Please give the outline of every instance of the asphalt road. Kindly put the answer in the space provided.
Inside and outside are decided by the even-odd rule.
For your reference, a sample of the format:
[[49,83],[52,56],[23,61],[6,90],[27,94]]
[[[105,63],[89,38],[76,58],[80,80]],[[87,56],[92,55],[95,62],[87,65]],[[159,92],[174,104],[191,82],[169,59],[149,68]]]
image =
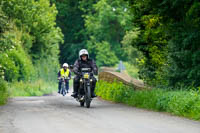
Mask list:
[[10,99],[7,105],[0,107],[0,133],[200,133],[200,122],[190,120],[169,115],[165,113],[161,113],[149,111],[144,110],[126,106],[121,104],[117,104],[101,100],[97,98],[92,101],[91,108],[80,107],[78,102],[68,95],[64,97],[56,94],[51,96],[33,97],[21,97]]

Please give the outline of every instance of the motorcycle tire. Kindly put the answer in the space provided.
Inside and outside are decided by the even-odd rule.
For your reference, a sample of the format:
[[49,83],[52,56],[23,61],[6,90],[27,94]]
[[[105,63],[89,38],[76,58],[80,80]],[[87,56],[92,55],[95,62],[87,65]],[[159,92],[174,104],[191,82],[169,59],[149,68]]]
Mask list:
[[80,104],[81,107],[84,107],[85,102],[83,101],[81,101]]
[[61,93],[64,97],[66,95],[65,86],[65,85],[66,84],[62,83],[61,89]]
[[91,98],[91,91],[90,86],[87,86],[87,91],[85,95],[85,100],[87,109],[88,108],[90,108]]

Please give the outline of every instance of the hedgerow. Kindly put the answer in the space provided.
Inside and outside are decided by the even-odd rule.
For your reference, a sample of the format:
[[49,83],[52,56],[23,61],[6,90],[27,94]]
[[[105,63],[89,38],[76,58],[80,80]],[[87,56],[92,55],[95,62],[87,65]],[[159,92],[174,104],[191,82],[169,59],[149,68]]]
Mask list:
[[0,105],[5,104],[7,100],[8,96],[7,90],[8,88],[7,84],[4,80],[0,78]]
[[119,103],[124,103],[131,106],[148,109],[156,111],[167,112],[168,112],[174,115],[182,116],[193,119],[198,120],[200,120],[200,91],[193,90],[187,91],[185,90],[181,91],[157,89],[147,90],[134,90],[134,88],[129,87],[120,83],[115,82],[113,83],[109,83],[104,81],[100,81],[97,83],[96,90],[96,94],[101,97],[101,98]]

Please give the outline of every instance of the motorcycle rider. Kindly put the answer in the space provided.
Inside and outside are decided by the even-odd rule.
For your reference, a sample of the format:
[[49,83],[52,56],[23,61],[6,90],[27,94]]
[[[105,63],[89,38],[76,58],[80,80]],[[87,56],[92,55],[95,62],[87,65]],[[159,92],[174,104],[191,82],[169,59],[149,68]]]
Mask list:
[[[89,56],[88,51],[85,49],[83,49],[79,51],[79,59],[76,60],[74,64],[73,71],[76,75],[74,78],[73,86],[74,90],[73,94],[71,96],[76,98],[77,96],[80,83],[81,74],[80,72],[81,68],[91,68],[91,69],[95,75],[98,75],[98,69],[96,64],[94,60],[90,59]],[[96,80],[97,81],[95,77],[93,75],[92,77],[92,81],[91,90],[92,94],[91,95],[92,97],[96,97],[95,93],[94,92],[96,84]]]
[[71,78],[71,73],[69,68],[67,67],[69,67],[67,63],[64,63],[61,69],[59,70],[58,75],[58,81],[59,79],[58,88],[58,93],[62,93],[59,91],[61,91],[62,77],[63,77],[67,78],[65,79],[66,85],[66,90],[68,94],[69,86],[69,81]]

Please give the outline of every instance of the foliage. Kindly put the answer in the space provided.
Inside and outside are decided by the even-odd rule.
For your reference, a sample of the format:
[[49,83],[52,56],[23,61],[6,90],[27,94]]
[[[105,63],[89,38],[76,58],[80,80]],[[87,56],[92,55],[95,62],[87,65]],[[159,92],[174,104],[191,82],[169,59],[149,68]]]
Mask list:
[[48,0],[42,0],[38,1],[30,0],[11,0],[7,1],[1,0],[2,5],[2,9],[7,16],[12,20],[13,20],[18,30],[18,31],[22,31],[21,36],[17,35],[14,33],[16,37],[18,40],[18,45],[22,45],[25,50],[30,56],[32,60],[33,64],[34,64],[39,61],[43,61],[45,60],[49,62],[56,63],[57,65],[53,65],[52,67],[56,67],[58,70],[58,62],[59,61],[55,62],[55,60],[58,60],[59,49],[59,48],[58,44],[62,42],[62,34],[59,28],[55,27],[56,25],[56,21],[55,23],[57,11],[54,5],[50,6],[50,4]]
[[[35,75],[35,68],[34,68],[30,58],[20,46],[17,47],[17,48],[13,50],[8,52],[8,56],[14,63],[14,67],[15,67],[18,69],[18,73],[19,75],[17,79],[18,81],[22,80],[25,81],[29,81],[33,79],[34,79]],[[11,79],[15,79],[11,76],[10,77]],[[12,71],[10,70],[4,70],[7,71]]]
[[[62,42],[62,34],[59,28],[55,27],[56,25],[56,21],[55,23],[57,11],[54,5],[51,6],[48,0],[42,0],[38,1],[30,0],[11,0],[7,1],[3,0],[0,0],[2,10],[7,17],[11,23],[8,23],[10,30],[4,31],[1,35],[1,41],[4,45],[6,43],[12,46],[11,48],[18,46],[22,48],[14,52],[10,52],[9,59],[11,56],[14,61],[16,66],[23,70],[20,70],[19,73],[22,76],[17,78],[22,79],[28,79],[25,77],[23,77],[23,72],[31,74],[24,71],[34,71],[34,69],[30,67],[29,68],[25,65],[24,68],[21,68],[23,63],[29,64],[29,67],[33,64],[40,64],[42,62],[48,62],[52,67],[47,71],[51,71],[52,69],[58,69],[59,64],[58,61],[59,48],[58,44]],[[26,56],[23,60],[21,56]],[[37,73],[40,71],[43,71],[38,69]],[[17,54],[18,51],[21,54]],[[52,71],[56,75],[55,71]],[[30,70],[25,70],[26,68]],[[36,75],[41,75],[40,73]],[[36,67],[38,68],[38,65]]]
[[10,25],[11,25],[13,24],[11,23],[12,24],[9,23],[9,19],[8,18],[2,10],[1,5],[0,8],[0,22],[1,20],[0,27],[0,53],[7,50],[12,48],[13,47],[12,43],[10,39],[12,38],[12,34],[8,34],[10,33],[5,31],[8,31],[10,29]]
[[166,72],[164,71],[167,64],[167,55],[168,51],[167,42],[168,36],[165,32],[165,28],[163,24],[163,18],[156,12],[154,12],[154,10],[157,6],[157,1],[145,1],[137,0],[135,1],[130,1],[130,6],[131,4],[133,14],[135,15],[133,21],[135,26],[139,28],[134,29],[125,36],[129,37],[130,42],[128,43],[130,44],[134,47],[138,49],[143,55],[138,61],[139,61],[139,77],[149,84],[151,85],[164,84],[166,85],[164,77]]
[[200,19],[199,12],[200,3],[197,1],[192,1],[188,0],[182,1],[177,0],[173,1],[167,0],[162,1],[156,0],[143,0],[145,1],[137,0],[133,1],[129,0],[132,12],[134,14],[133,25],[139,28],[135,31],[131,32],[126,36],[137,35],[132,37],[133,39],[129,39],[133,47],[137,48],[138,50],[142,52],[143,56],[139,63],[140,69],[139,73],[141,78],[151,85],[167,85],[172,86],[183,85],[189,86],[194,85],[195,87],[199,86],[199,64],[196,62],[199,62],[199,47],[198,43],[199,33],[199,23]]
[[6,81],[25,80],[25,81],[29,80],[33,77],[35,72],[34,69],[32,62],[29,56],[24,50],[22,47],[22,44],[21,37],[23,33],[16,29],[16,27],[12,27],[12,29],[9,29],[11,30],[4,33],[3,32],[1,39],[2,43],[9,42],[9,44],[6,44],[11,46],[11,48],[6,50],[2,51],[0,57],[0,63],[1,67],[0,69],[2,72],[2,74],[1,74],[5,79]]
[[[78,57],[78,51],[83,48],[89,49],[90,57],[97,60],[98,60],[99,64],[103,65],[103,64],[110,66],[110,62],[116,61],[116,57],[126,59],[126,55],[122,48],[121,41],[125,32],[131,25],[130,21],[132,17],[130,15],[128,9],[128,4],[122,0],[116,1],[111,2],[106,0],[86,0],[88,1],[82,0],[81,1],[75,0],[67,0],[61,1],[55,0],[51,0],[52,3],[55,3],[58,10],[57,25],[61,27],[64,35],[65,41],[64,45],[60,45],[61,55],[60,62],[63,63],[67,61],[69,63],[73,63]],[[101,62],[104,61],[98,57],[103,55],[96,55],[105,52],[101,51],[103,47],[107,47],[107,49],[111,51],[111,56],[110,57],[112,61],[107,61]],[[109,49],[108,46],[97,46],[98,45],[104,45],[106,41],[111,49]],[[108,64],[105,64],[105,62],[108,62]],[[73,51],[70,50],[73,49]]]
[[127,62],[122,63],[125,65],[125,70],[126,68],[125,73],[126,73],[132,77],[138,79],[139,77],[138,76],[138,72],[139,70],[136,65],[131,64]]
[[18,79],[19,75],[19,68],[15,66],[15,62],[10,58],[9,58],[7,54],[1,54],[0,57],[0,62],[2,74],[2,78],[6,80],[7,81],[16,81]]
[[[50,5],[49,0],[0,0],[0,58],[0,80],[4,80],[8,81],[9,85],[13,84],[12,88],[15,87],[16,83],[14,85],[14,82],[20,81],[20,87],[23,87],[23,84],[29,83],[37,80],[42,78],[47,81],[51,80],[55,80],[56,75],[59,68],[58,53],[59,55],[59,43],[62,43],[62,34],[60,28],[56,27],[56,19],[57,11],[55,5]],[[37,91],[32,90],[29,94],[34,95],[33,93],[42,94],[43,90],[36,90]],[[7,89],[0,89],[4,91],[1,92],[1,96],[6,95],[7,97]],[[26,88],[27,92],[34,88],[36,85],[36,82],[34,86],[26,85],[33,88]],[[5,88],[5,81],[1,81],[2,88]],[[16,91],[21,92],[17,88]]]
[[132,46],[133,42],[134,44],[138,42],[135,40],[139,37],[140,33],[139,29],[135,28],[134,29],[127,31],[123,38],[123,40],[121,42],[123,47],[121,48],[125,51],[126,51],[127,56],[128,60],[128,62],[132,63],[130,64],[138,65],[138,60],[143,58],[142,55],[142,54],[137,48]]
[[98,81],[96,88],[96,94],[104,99],[113,101],[115,102],[124,103],[128,105],[157,111],[163,111],[171,113],[175,115],[182,116],[194,119],[196,120],[200,120],[200,92],[191,90],[189,91],[181,91],[165,90],[161,89],[145,90],[134,90],[134,89],[124,85],[122,83],[118,83],[114,82],[115,83],[110,83],[103,81]]
[[[113,51],[111,50],[110,45],[109,43],[104,41],[104,42],[96,44],[97,48],[96,47],[97,53],[96,58],[97,62],[96,62],[98,66],[111,66],[115,65],[118,61],[118,59]],[[110,57],[112,58],[107,58]]]
[[[128,5],[127,2],[121,1],[122,0],[114,1],[101,0],[96,3],[88,14],[84,16],[85,20],[86,33],[89,37],[89,39],[87,42],[87,46],[92,57],[96,58],[99,62],[104,60],[98,60],[100,59],[96,57],[102,56],[101,53],[107,53],[103,50],[105,49],[100,49],[103,51],[99,52],[99,47],[108,47],[106,46],[97,46],[100,45],[107,45],[107,42],[110,46],[110,50],[111,54],[115,54],[113,56],[109,56],[110,61],[111,60],[115,60],[116,56],[118,59],[125,60],[127,59],[127,55],[122,46],[121,42],[125,33],[125,31],[131,28],[131,21],[132,17],[128,9]],[[102,62],[98,64],[109,65],[111,63],[105,64],[105,62]]]
[[63,1],[55,0],[50,0],[51,2],[55,4],[58,11],[57,19],[56,21],[58,26],[62,29],[62,33],[64,34],[64,44],[61,44],[60,47],[60,62],[62,65],[65,61],[66,62],[70,64],[74,63],[74,61],[78,58],[78,54],[79,50],[85,47],[85,36],[83,31],[84,27],[84,20],[81,16],[85,13],[80,9],[81,3],[85,5],[86,6],[89,2],[93,2],[92,1],[78,0],[61,0]]
[[[199,68],[199,56],[200,58],[199,51],[199,44],[198,40],[200,36],[200,31],[199,33],[200,28],[199,24],[200,20],[200,13],[199,15],[200,7],[200,2],[195,0],[193,1],[188,0],[184,1],[177,1],[179,0],[174,1],[164,0],[160,5],[160,6],[157,10],[161,16],[163,16],[164,20],[163,22],[166,26],[167,30],[167,34],[168,34],[170,38],[168,42],[169,48],[169,66],[168,73],[169,71],[168,77],[170,85],[175,86],[182,84],[183,86],[183,84],[187,86],[194,86],[196,87],[200,85],[199,82],[200,71]],[[166,8],[169,7],[171,8]]]
[[7,100],[8,96],[7,90],[8,88],[7,84],[4,80],[0,78],[0,105],[5,104]]

